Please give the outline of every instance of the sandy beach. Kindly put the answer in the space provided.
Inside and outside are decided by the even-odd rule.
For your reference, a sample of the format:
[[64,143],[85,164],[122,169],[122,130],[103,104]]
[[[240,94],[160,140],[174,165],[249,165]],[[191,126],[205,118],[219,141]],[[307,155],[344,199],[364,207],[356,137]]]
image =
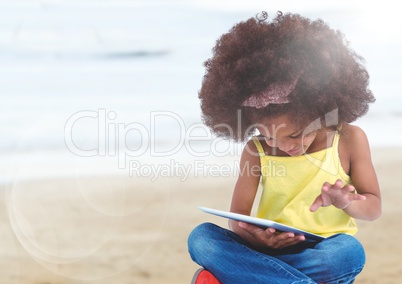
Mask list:
[[[176,177],[164,178],[153,181],[126,177],[104,176],[95,177],[56,178],[45,180],[17,181],[2,188],[0,203],[0,255],[0,283],[10,284],[19,283],[45,284],[56,283],[139,283],[144,284],[189,283],[198,266],[192,262],[187,252],[187,237],[193,227],[202,222],[211,221],[226,227],[226,220],[203,213],[196,208],[201,205],[228,210],[235,177],[190,177],[183,181]],[[381,218],[373,222],[359,222],[359,232],[357,236],[366,248],[367,266],[355,282],[360,284],[389,283],[402,283],[402,244],[398,242],[402,228],[399,221],[402,216],[402,193],[399,189],[402,179],[402,149],[382,149],[374,149],[372,153],[383,195],[383,213]]]

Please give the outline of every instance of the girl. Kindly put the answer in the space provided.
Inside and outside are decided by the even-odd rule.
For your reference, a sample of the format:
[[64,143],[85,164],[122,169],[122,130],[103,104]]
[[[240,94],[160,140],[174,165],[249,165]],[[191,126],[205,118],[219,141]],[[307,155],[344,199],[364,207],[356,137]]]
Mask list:
[[353,236],[357,231],[355,219],[374,220],[381,214],[381,200],[379,186],[371,160],[369,146],[365,133],[360,128],[348,124],[367,113],[369,103],[375,100],[368,86],[369,75],[362,64],[362,58],[350,49],[339,31],[332,30],[321,20],[312,21],[297,14],[278,14],[271,22],[267,22],[267,14],[263,11],[263,16],[249,19],[236,25],[219,39],[213,51],[213,56],[205,63],[206,71],[199,94],[204,121],[219,136],[232,138],[237,141],[246,141],[254,132],[259,132],[246,143],[240,162],[240,173],[234,191],[231,204],[231,212],[249,215],[260,182],[263,189],[256,217],[269,219],[326,237],[322,242],[307,242],[304,236],[286,232],[277,232],[274,228],[263,229],[243,222],[229,221],[230,231],[209,223],[202,224],[195,228],[189,237],[188,244],[191,258],[203,267],[194,277],[193,283],[352,283],[364,266],[365,254],[361,244]]

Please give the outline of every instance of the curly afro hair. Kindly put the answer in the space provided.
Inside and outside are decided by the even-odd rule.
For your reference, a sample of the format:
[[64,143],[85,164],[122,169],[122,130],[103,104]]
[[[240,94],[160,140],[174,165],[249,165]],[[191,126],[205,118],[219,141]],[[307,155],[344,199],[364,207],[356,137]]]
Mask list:
[[[271,22],[266,20],[266,12],[263,18],[257,16],[236,24],[230,31],[219,38],[213,50],[213,56],[204,63],[206,70],[199,95],[204,122],[216,135],[244,142],[255,130],[254,124],[262,118],[266,119],[283,114],[292,114],[295,123],[304,126],[316,119],[324,117],[328,113],[337,109],[338,125],[352,122],[367,113],[369,104],[376,100],[368,88],[369,76],[363,64],[364,59],[350,49],[341,32],[332,30],[320,19],[312,21],[297,14],[283,14],[279,12]],[[251,96],[263,92],[273,83],[289,81],[299,75],[298,82],[288,96],[290,103],[280,104],[271,104],[263,108],[243,107],[242,103]]]

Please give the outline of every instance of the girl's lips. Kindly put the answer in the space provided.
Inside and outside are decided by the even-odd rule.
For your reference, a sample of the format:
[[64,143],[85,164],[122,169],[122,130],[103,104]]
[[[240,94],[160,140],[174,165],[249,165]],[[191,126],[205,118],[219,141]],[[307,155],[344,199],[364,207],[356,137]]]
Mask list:
[[294,149],[286,152],[288,153],[288,154],[292,156],[296,155],[301,152],[301,147]]

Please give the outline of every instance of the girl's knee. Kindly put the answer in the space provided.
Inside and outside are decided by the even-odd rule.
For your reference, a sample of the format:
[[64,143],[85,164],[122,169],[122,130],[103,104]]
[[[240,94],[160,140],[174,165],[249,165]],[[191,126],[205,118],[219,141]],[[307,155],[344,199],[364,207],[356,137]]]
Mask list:
[[352,283],[354,278],[360,273],[364,266],[366,259],[364,249],[360,242],[357,239],[350,235],[343,234],[339,234],[330,237],[320,243],[315,247],[317,250],[319,262],[321,267],[314,276],[315,280],[320,283]]
[[193,229],[188,238],[188,243],[191,244],[205,241],[205,239],[207,239],[211,236],[218,226],[215,225],[211,223],[202,223]]
[[195,228],[193,230],[190,234],[188,238],[188,248],[191,258],[196,261],[199,257],[206,254],[210,254],[213,249],[214,244],[213,243],[214,236],[219,227],[211,223],[204,223],[199,225]]
[[332,260],[335,267],[338,266],[355,267],[356,271],[360,271],[364,267],[366,260],[365,252],[363,247],[361,243],[354,237],[350,235],[344,234],[340,234],[329,238],[332,243],[331,245],[333,248]]

